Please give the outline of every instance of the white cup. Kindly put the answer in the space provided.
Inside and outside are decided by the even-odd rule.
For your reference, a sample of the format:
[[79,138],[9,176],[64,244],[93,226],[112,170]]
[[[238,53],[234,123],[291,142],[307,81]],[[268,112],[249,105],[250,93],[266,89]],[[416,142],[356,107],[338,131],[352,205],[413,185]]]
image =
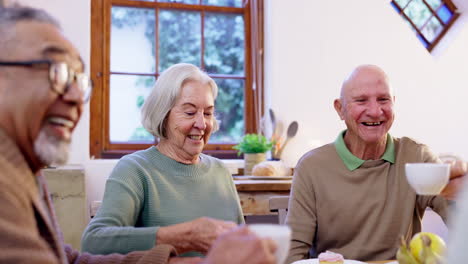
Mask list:
[[291,234],[291,230],[289,226],[284,225],[266,224],[252,224],[247,227],[258,236],[262,238],[270,238],[275,241],[277,245],[277,249],[275,253],[277,260],[276,264],[283,264],[285,261],[288,255],[290,247]]
[[405,168],[406,175],[409,185],[415,190],[417,194],[424,195],[438,195],[443,189],[449,181],[450,168],[450,164],[428,163],[406,163]]

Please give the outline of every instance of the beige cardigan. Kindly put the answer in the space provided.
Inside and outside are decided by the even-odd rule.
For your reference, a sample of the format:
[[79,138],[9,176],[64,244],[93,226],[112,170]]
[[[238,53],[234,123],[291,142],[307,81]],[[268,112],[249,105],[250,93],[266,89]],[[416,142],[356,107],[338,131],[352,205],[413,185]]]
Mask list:
[[[45,181],[41,175],[34,176],[16,144],[4,132],[0,127],[0,263],[152,263],[163,264],[167,263],[170,255],[176,253],[171,245],[160,245],[150,250],[135,252],[125,255],[116,254],[101,256],[80,253],[64,243],[55,216]],[[38,186],[43,190],[41,195]]]

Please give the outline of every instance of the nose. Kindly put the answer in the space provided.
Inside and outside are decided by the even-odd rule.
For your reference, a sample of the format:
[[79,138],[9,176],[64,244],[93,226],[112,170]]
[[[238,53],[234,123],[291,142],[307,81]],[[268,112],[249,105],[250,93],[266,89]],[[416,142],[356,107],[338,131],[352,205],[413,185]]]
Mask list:
[[379,103],[379,102],[374,101],[372,102],[371,102],[368,108],[368,114],[373,117],[377,117],[380,116],[383,112],[382,107]]
[[200,130],[204,130],[207,127],[204,116],[204,113],[200,112],[198,112],[195,117],[195,120],[194,127],[200,129]]
[[80,105],[85,103],[84,100],[84,93],[79,87],[76,81],[76,80],[72,82],[66,90],[62,97],[64,101],[70,102],[71,103],[80,104]]

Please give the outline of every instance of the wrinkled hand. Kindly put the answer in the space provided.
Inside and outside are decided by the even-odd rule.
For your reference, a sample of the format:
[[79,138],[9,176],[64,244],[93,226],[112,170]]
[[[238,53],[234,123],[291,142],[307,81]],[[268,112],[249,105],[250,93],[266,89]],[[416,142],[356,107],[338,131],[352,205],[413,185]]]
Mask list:
[[191,231],[187,238],[188,240],[192,241],[193,245],[193,249],[205,253],[208,251],[212,244],[219,236],[236,227],[237,225],[233,222],[224,221],[206,217],[202,217],[190,222],[191,226]]
[[254,234],[245,226],[243,226],[222,236],[214,242],[213,246],[209,252],[203,264],[216,264],[220,263],[225,264],[275,264],[276,262],[275,252],[277,247],[276,243],[272,240],[267,238],[259,238]]
[[202,217],[189,222],[159,228],[157,235],[157,239],[158,243],[172,244],[180,254],[189,251],[198,251],[202,253],[206,253],[212,245],[213,241],[223,234],[237,226],[234,222],[219,220],[207,217]]
[[446,199],[451,200],[455,200],[457,195],[462,187],[463,187],[463,182],[466,177],[468,170],[466,162],[465,162],[461,160],[452,160],[445,162],[450,164],[450,180],[446,187],[442,190],[441,195],[445,197]]

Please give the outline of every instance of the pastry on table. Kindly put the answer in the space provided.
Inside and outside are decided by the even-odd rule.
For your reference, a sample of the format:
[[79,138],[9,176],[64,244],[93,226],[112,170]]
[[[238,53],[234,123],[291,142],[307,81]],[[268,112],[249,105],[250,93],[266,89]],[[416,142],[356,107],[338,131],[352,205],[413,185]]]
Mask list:
[[324,252],[323,252],[318,255],[319,263],[322,264],[343,264],[344,262],[344,258],[341,254],[326,250],[328,251]]

